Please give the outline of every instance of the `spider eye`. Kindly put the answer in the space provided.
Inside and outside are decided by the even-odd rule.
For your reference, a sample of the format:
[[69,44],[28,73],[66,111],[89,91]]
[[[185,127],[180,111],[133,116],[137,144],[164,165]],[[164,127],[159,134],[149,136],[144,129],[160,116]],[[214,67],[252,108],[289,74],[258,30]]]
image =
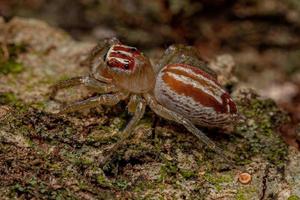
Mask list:
[[104,62],[107,58],[107,52],[106,52],[103,57]]
[[129,69],[129,65],[127,64],[125,64],[124,67],[124,69],[128,70]]
[[130,50],[132,52],[137,52],[139,50],[137,48],[133,47],[131,47]]

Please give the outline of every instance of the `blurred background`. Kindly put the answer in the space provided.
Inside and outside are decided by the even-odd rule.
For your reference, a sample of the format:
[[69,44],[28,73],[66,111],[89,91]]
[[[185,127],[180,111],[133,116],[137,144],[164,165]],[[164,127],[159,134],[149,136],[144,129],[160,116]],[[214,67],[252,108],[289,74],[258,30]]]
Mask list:
[[43,20],[68,32],[78,41],[91,41],[96,42],[104,38],[115,36],[127,44],[138,47],[154,57],[161,54],[170,44],[181,43],[195,46],[204,60],[211,60],[217,55],[226,53],[232,55],[236,63],[235,73],[239,80],[239,87],[253,87],[260,95],[274,99],[283,109],[290,113],[292,120],[282,131],[287,142],[299,148],[299,132],[300,112],[300,0],[294,0],[172,0],[50,0],[0,0],[0,14],[7,22],[15,16],[35,18]]

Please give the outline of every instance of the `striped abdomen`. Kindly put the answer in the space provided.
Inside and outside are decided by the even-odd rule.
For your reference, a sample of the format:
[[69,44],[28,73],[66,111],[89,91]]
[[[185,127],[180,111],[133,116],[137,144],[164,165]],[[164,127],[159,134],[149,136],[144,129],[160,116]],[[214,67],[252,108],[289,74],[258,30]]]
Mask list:
[[154,92],[158,102],[168,108],[184,116],[189,119],[194,123],[199,125],[211,127],[217,127],[222,126],[230,122],[237,113],[236,105],[232,100],[229,94],[220,86],[215,78],[198,68],[184,64],[171,64],[162,68],[157,77]]

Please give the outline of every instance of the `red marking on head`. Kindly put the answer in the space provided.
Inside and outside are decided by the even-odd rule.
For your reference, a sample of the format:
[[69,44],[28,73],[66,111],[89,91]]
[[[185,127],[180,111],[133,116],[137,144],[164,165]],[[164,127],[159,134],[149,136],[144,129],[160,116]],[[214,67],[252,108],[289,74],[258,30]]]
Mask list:
[[134,58],[128,55],[124,54],[123,54],[120,52],[111,52],[109,56],[111,57],[109,58],[120,58],[126,60],[130,62],[133,62],[134,60]]
[[121,51],[125,52],[130,53],[134,56],[135,55],[141,55],[141,53],[137,48],[123,45],[115,45],[113,48],[114,51]]
[[136,48],[118,44],[119,45],[115,45],[110,48],[107,54],[106,59],[108,66],[112,68],[116,68],[120,69],[124,71],[134,71],[136,62],[135,63],[136,56],[141,55],[141,54]]
[[[109,58],[107,62],[108,66],[109,66],[113,68],[119,68],[119,69],[132,71],[134,68],[135,62],[134,58],[131,57],[120,53],[112,52],[110,55],[110,60]],[[123,59],[123,63],[122,61]]]

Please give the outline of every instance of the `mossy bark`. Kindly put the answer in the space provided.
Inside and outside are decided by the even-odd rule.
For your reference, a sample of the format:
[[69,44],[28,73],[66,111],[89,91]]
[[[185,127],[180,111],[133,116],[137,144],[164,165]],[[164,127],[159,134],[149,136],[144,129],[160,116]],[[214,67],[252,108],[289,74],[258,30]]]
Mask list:
[[[87,55],[93,44],[73,41],[67,34],[40,21],[16,18],[7,23],[0,23],[0,40],[2,47],[9,47],[1,50],[1,56],[7,50],[10,57],[0,60],[0,196],[6,199],[16,198],[25,199],[36,198],[43,199],[241,199],[296,199],[300,197],[300,153],[286,145],[281,138],[279,132],[280,127],[288,122],[289,118],[272,100],[263,99],[250,90],[236,92],[235,99],[241,113],[244,117],[228,135],[220,130],[205,130],[208,135],[219,146],[231,154],[237,164],[252,174],[252,182],[246,186],[237,181],[238,170],[229,165],[179,125],[158,118],[149,109],[137,128],[134,137],[129,139],[126,145],[116,154],[111,162],[102,169],[99,164],[104,149],[111,147],[120,137],[120,132],[130,117],[126,110],[126,103],[121,103],[114,107],[104,107],[89,111],[60,116],[50,112],[58,107],[58,102],[49,99],[50,86],[59,80],[88,73],[88,67],[80,65]],[[64,103],[93,94],[84,88],[79,87],[60,92],[57,98]]]

